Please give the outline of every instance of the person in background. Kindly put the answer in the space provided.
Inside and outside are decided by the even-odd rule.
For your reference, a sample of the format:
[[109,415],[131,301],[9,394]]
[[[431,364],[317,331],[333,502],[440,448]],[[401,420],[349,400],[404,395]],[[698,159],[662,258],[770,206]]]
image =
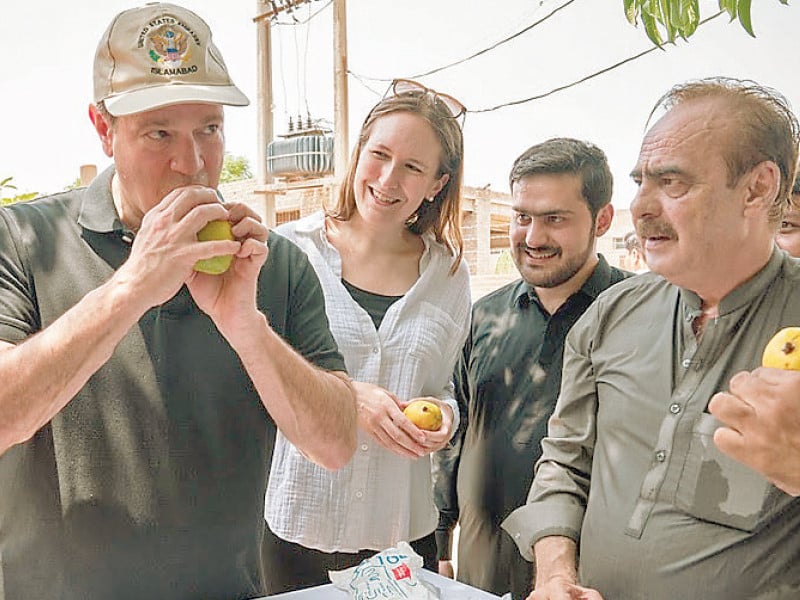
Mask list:
[[502,523],[526,558],[536,560],[535,589],[529,599],[622,598],[728,600],[732,598],[794,599],[800,595],[797,532],[800,527],[800,502],[768,482],[762,475],[722,454],[712,442],[721,425],[708,411],[713,396],[727,387],[734,373],[758,366],[766,342],[783,325],[800,322],[800,263],[775,248],[774,238],[796,170],[800,127],[784,96],[754,82],[719,77],[678,84],[664,95],[654,110],[665,111],[645,135],[632,176],[639,188],[630,210],[652,274],[630,278],[602,294],[570,331],[566,342],[561,390],[527,502]]
[[784,210],[780,226],[776,234],[775,239],[779,247],[795,257],[800,257],[800,177],[796,177],[792,188],[792,192],[790,200]]
[[635,231],[630,231],[624,235],[624,243],[627,254],[623,260],[623,267],[627,270],[637,274],[646,272],[649,270],[645,261],[643,250],[638,237]]
[[574,139],[557,138],[532,146],[515,160],[509,177],[512,199],[509,237],[513,260],[522,278],[478,300],[472,310],[472,328],[455,371],[456,397],[461,408],[461,424],[454,444],[436,453],[436,496],[440,514],[438,530],[439,573],[453,577],[451,558],[453,529],[459,522],[458,580],[498,595],[511,591],[516,600],[530,593],[532,566],[520,556],[512,538],[498,526],[505,517],[524,502],[532,480],[531,465],[539,458],[541,442],[560,387],[564,339],[571,326],[602,291],[625,277],[625,273],[611,266],[595,251],[596,239],[608,230],[613,219],[612,177],[604,152],[592,144]]
[[[276,428],[325,468],[343,467],[355,451],[355,403],[342,358],[329,331],[320,284],[302,251],[278,236],[268,238],[266,229],[245,204],[221,204],[216,191],[223,160],[223,105],[245,106],[248,100],[231,80],[207,24],[194,13],[176,5],[153,3],[115,15],[98,46],[94,64],[94,101],[88,111],[103,148],[115,163],[87,187],[0,209],[0,463],[0,600],[69,600],[163,598],[174,600],[251,598],[263,593],[259,556],[267,467]],[[199,243],[196,232],[213,220],[229,221],[234,239]],[[194,271],[195,262],[220,255],[234,255],[232,266],[221,276]]]
[[[342,470],[333,474],[310,461],[289,437],[278,435],[264,513],[271,532],[264,542],[264,569],[278,575],[269,582],[271,594],[328,582],[327,571],[343,569],[403,540],[409,541],[429,569],[436,570],[435,530],[437,515],[433,500],[430,454],[446,445],[457,425],[457,409],[450,376],[469,327],[470,298],[468,268],[463,258],[460,225],[463,143],[459,119],[466,109],[455,99],[411,81],[397,80],[364,121],[336,207],[277,228],[306,252],[322,283],[332,330],[354,383],[358,408],[358,448],[352,461]],[[443,427],[434,432],[418,429],[402,412],[409,402],[420,397],[437,404],[443,414]]]

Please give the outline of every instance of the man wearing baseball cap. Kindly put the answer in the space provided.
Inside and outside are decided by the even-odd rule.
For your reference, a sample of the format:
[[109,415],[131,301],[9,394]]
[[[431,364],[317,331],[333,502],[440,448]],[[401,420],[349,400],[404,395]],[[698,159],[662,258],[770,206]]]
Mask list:
[[[154,3],[117,14],[99,43],[94,66],[94,102],[88,110],[103,147],[115,163],[88,187],[0,209],[0,466],[0,599],[252,598],[263,590],[258,558],[266,478],[276,427],[311,459],[330,469],[344,465],[355,450],[355,405],[341,357],[328,330],[320,285],[302,252],[279,236],[269,234],[254,212],[241,204],[221,204],[216,191],[223,159],[223,105],[244,106],[249,101],[232,82],[206,22],[181,6]],[[198,242],[197,232],[211,221],[229,221],[233,239]],[[233,254],[232,266],[221,275],[195,271],[196,261]]]

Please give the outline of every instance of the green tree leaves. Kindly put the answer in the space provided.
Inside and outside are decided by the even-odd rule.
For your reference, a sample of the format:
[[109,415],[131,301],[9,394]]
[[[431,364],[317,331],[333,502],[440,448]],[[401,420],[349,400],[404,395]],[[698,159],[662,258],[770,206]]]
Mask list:
[[29,200],[35,198],[38,194],[34,192],[32,193],[15,194],[12,196],[6,196],[6,191],[9,190],[16,192],[17,189],[15,185],[11,183],[13,177],[8,177],[0,181],[0,205],[10,204],[16,202]]
[[[700,22],[699,0],[623,0],[625,16],[632,25],[636,26],[641,22],[649,39],[660,48],[665,42],[674,43],[678,37],[686,39],[695,32]],[[718,0],[720,11],[728,13],[731,21],[738,19],[747,34],[756,37],[752,26],[751,11],[752,0]],[[781,4],[788,5],[788,0],[778,0]]]
[[625,0],[625,12],[629,22],[633,25],[637,25],[637,18],[641,20],[648,36],[656,45],[661,46],[665,41],[674,42],[677,37],[687,38],[693,34],[699,23],[699,0]]
[[246,157],[238,156],[234,156],[227,153],[224,156],[222,171],[220,175],[220,183],[226,183],[239,180],[252,178],[249,162]]

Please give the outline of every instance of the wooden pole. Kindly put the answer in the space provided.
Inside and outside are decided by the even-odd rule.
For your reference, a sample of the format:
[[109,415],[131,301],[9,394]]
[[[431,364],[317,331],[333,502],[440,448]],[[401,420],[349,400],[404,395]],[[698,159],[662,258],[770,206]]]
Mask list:
[[92,164],[85,164],[80,166],[80,175],[79,177],[81,186],[87,186],[93,181],[97,174],[97,169],[96,165]]
[[[268,176],[266,168],[267,146],[273,139],[273,111],[272,84],[270,19],[256,19],[257,37],[257,120],[257,184],[263,187],[273,179]],[[264,201],[265,224],[271,228],[275,226],[276,218],[275,195],[271,193],[265,193]],[[262,15],[269,3],[264,0],[256,0],[258,15]]]
[[334,47],[334,177],[336,182],[340,184],[344,178],[347,168],[349,150],[348,131],[348,100],[346,14],[346,0],[333,0]]

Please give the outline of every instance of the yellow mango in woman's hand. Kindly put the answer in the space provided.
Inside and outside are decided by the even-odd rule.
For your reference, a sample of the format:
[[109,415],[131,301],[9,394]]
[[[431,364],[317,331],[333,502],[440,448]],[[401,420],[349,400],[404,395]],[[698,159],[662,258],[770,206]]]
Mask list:
[[431,431],[436,431],[442,427],[442,414],[441,410],[437,404],[424,400],[415,400],[406,406],[403,412],[407,418],[413,422],[418,428]]

